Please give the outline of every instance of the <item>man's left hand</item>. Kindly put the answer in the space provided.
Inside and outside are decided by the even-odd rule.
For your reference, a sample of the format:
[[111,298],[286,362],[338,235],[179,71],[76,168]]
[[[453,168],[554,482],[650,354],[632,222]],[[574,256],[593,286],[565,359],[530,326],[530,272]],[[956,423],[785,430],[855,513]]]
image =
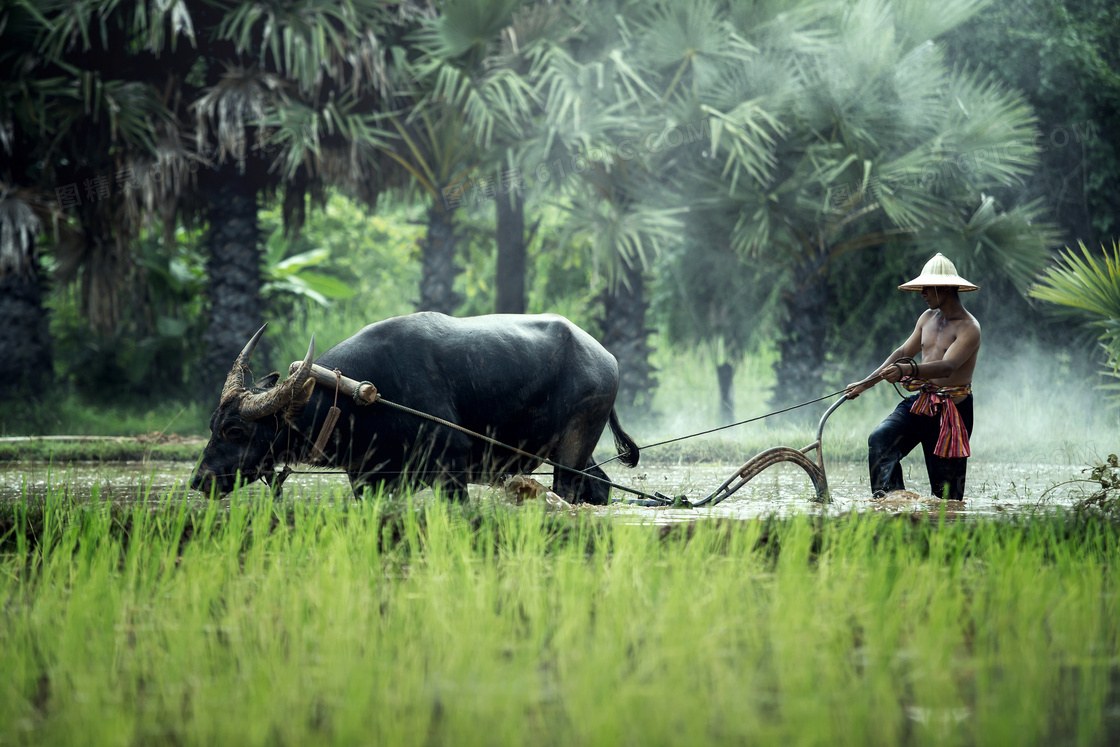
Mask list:
[[893,363],[882,371],[880,375],[881,379],[890,383],[896,383],[900,381],[903,375],[901,366]]

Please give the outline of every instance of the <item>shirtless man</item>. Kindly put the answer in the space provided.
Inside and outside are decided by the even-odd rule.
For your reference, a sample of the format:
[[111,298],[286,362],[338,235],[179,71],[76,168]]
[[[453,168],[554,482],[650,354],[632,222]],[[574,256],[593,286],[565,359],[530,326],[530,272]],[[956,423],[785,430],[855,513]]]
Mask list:
[[[963,500],[969,443],[973,422],[972,378],[981,341],[980,323],[962,306],[958,293],[964,291],[976,291],[977,287],[958,275],[952,262],[939,253],[926,264],[921,275],[898,288],[905,291],[919,291],[929,307],[919,318],[911,335],[865,380],[847,385],[847,397],[854,398],[880,381],[899,382],[907,389],[918,393],[904,400],[869,436],[869,468],[872,493],[876,500],[891,491],[904,489],[901,461],[917,444],[922,443],[932,494],[952,500]],[[911,360],[920,351],[921,363]]]

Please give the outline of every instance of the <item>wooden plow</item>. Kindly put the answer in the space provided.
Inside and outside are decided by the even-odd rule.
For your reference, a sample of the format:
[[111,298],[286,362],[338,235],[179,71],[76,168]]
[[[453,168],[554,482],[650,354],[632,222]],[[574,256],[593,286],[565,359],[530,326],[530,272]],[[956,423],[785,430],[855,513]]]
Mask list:
[[[831,502],[824,462],[822,445],[823,429],[827,420],[848,398],[842,397],[823,414],[817,428],[815,441],[800,449],[784,446],[777,446],[760,452],[747,462],[731,477],[709,496],[698,502],[690,504],[695,508],[717,504],[731,496],[769,467],[782,462],[791,462],[803,468],[808,475],[816,492],[815,502],[824,503]],[[815,451],[815,461],[808,456]]]

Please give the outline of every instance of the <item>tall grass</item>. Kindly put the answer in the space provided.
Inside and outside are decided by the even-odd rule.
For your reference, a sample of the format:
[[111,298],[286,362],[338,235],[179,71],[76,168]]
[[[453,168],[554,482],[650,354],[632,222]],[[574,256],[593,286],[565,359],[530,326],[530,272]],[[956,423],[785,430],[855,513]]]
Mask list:
[[317,502],[275,503],[252,491],[200,506],[171,491],[125,508],[68,502],[62,494],[5,506],[0,514],[0,651],[0,742],[23,744],[709,744],[1107,744],[1120,735],[1120,597],[1115,569],[1120,527],[1051,517],[1023,523],[929,524],[862,515],[826,522],[810,518],[661,527],[623,525],[597,514],[549,515],[532,506],[461,509],[439,501],[351,502],[332,494]]

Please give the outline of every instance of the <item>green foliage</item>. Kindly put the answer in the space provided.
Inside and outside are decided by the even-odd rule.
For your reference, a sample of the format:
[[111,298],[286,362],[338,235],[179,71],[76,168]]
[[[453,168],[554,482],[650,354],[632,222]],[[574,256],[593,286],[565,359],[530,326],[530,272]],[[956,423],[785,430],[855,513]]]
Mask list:
[[[313,213],[298,236],[285,235],[279,208],[263,209],[260,222],[268,237],[261,260],[271,340],[283,339],[284,354],[303,345],[289,360],[302,357],[311,331],[304,335],[299,327],[314,317],[332,321],[335,343],[373,321],[409,311],[417,276],[415,243],[423,228],[412,224],[408,207],[390,202],[380,214],[371,217],[365,207],[339,194],[332,194],[321,212]],[[120,326],[110,335],[91,334],[81,314],[75,287],[57,287],[51,295],[52,325],[58,372],[89,403],[109,401],[121,406],[145,405],[155,400],[181,400],[202,356],[202,334],[205,324],[205,261],[202,232],[178,228],[169,244],[160,232],[146,232],[137,246],[137,260],[146,275],[145,294],[134,299]],[[346,327],[333,322],[345,320]]]
[[1098,462],[1090,471],[1090,479],[1098,482],[1103,491],[1120,491],[1120,463],[1116,454],[1110,454],[1104,462]]
[[[910,742],[985,744],[1104,743],[1112,726],[1120,596],[1114,564],[1120,538],[1115,522],[1057,517],[960,523],[868,516],[637,526],[583,512],[568,516],[496,505],[466,508],[377,496],[355,503],[333,493],[279,503],[259,491],[243,491],[227,501],[198,502],[173,489],[130,506],[74,501],[59,486],[43,500],[0,504],[0,643],[6,652],[0,718],[26,745],[115,741],[123,732],[144,743],[566,744],[624,743],[729,743],[898,744]],[[669,686],[672,707],[650,708],[650,697]]]
[[[1098,340],[1104,351],[1107,372],[1111,377],[1120,379],[1120,249],[1114,241],[1111,252],[1102,244],[1100,254],[1092,252],[1083,244],[1079,244],[1082,257],[1067,248],[1056,263],[1030,292],[1033,297],[1065,307],[1065,313],[1072,315],[1100,331]],[[1120,406],[1120,382],[1105,385],[1106,389],[1113,391],[1114,402]]]
[[56,286],[50,296],[52,336],[56,346],[56,368],[59,375],[80,395],[94,402],[124,403],[165,398],[180,399],[198,359],[204,321],[205,283],[201,233],[178,227],[169,239],[160,231],[145,231],[136,244],[135,255],[144,280],[141,293],[127,296],[127,307],[116,327],[110,332],[91,331],[83,314],[79,290],[72,286]]
[[1034,144],[1041,163],[1035,176],[1016,188],[1029,199],[1040,198],[1062,230],[1065,242],[1082,241],[1090,245],[1105,242],[1120,233],[1115,207],[1120,201],[1120,154],[1114,138],[1104,136],[1120,104],[1120,53],[1115,42],[1120,35],[1120,19],[1111,0],[1008,0],[992,4],[985,12],[945,37],[952,59],[979,64],[1024,93],[1039,117],[1039,136]]
[[[287,306],[270,309],[270,326],[266,339],[274,351],[271,357],[274,369],[286,371],[289,362],[303,358],[311,333],[315,334],[320,352],[373,322],[412,311],[419,278],[418,241],[425,231],[417,208],[405,202],[384,201],[380,210],[374,215],[364,206],[336,192],[328,198],[323,209],[310,215],[298,237],[291,241],[291,250],[302,255],[314,247],[329,254],[322,274],[344,283],[350,293],[325,305],[295,298]],[[265,227],[279,227],[280,217],[275,211],[266,211],[262,222]]]
[[700,236],[688,235],[684,241],[675,244],[661,256],[656,267],[654,290],[651,299],[653,314],[672,345],[687,348],[699,346],[711,350],[718,361],[738,362],[745,351],[758,348],[770,339],[775,326],[779,295],[783,287],[778,268],[763,265],[750,268],[732,253]]
[[555,208],[546,208],[542,210],[543,219],[537,241],[529,247],[532,270],[528,285],[528,312],[533,313],[553,312],[564,315],[586,330],[594,330],[597,299],[601,288],[601,282],[588,246],[588,237],[564,237],[563,232],[567,214]]
[[[567,313],[584,327],[596,327],[596,293],[629,266],[650,271],[657,319],[673,345],[698,345],[715,358],[734,357],[783,333],[782,301],[822,274],[828,335],[813,369],[833,377],[848,359],[877,358],[906,331],[913,314],[893,285],[934,251],[945,251],[1003,307],[1028,312],[1023,301],[999,302],[1032,282],[1054,239],[1045,222],[1055,211],[1070,237],[1113,232],[1120,158],[1105,132],[1120,99],[1117,16],[1108,1],[958,0],[937,4],[900,0],[832,4],[786,0],[747,3],[683,0],[560,4],[477,0],[391,8],[378,1],[291,4],[60,2],[11,4],[0,20],[1,58],[14,74],[0,89],[0,138],[17,176],[48,190],[81,179],[76,163],[109,177],[117,168],[190,163],[205,140],[252,154],[241,163],[280,206],[262,212],[270,342],[281,359],[300,352],[294,329],[340,338],[367,322],[412,309],[417,298],[421,203],[439,209],[442,188],[513,165],[541,191],[525,199],[538,230],[530,249],[529,308]],[[140,217],[197,211],[200,196],[185,172],[83,207],[82,230],[116,249],[112,262],[78,254],[83,288],[53,290],[55,348],[63,378],[87,397],[114,400],[174,396],[193,375],[205,310],[198,237],[181,229],[166,245],[140,227]],[[459,212],[462,313],[482,313],[492,307],[494,264],[489,207]],[[325,210],[294,237],[281,231],[304,220],[306,195],[326,197]],[[333,184],[384,210],[374,217],[325,188]],[[142,295],[126,277],[107,277],[115,266],[138,269]],[[701,134],[680,148],[665,141],[674,128]],[[415,189],[404,206],[389,189],[410,179]],[[119,292],[122,320],[96,308],[113,308]]]
[[[136,396],[126,401],[105,397],[99,398],[79,392],[71,394],[61,393],[45,398],[40,402],[23,401],[10,404],[0,415],[0,435],[15,437],[48,436],[108,437],[112,439],[157,434],[177,436],[200,436],[207,433],[209,418],[213,408],[213,402],[182,402],[170,396],[143,400]],[[184,450],[175,444],[164,451],[153,447],[160,440],[154,436],[142,443],[133,441],[80,443],[51,441],[38,443],[19,442],[6,445],[0,452],[0,459],[67,462],[71,460],[136,460],[162,456],[167,458],[195,460],[200,449]]]
[[[526,295],[527,313],[560,313],[585,329],[594,330],[597,298],[603,284],[602,271],[595,262],[595,255],[590,248],[591,236],[587,233],[570,231],[571,213],[562,206],[542,200],[528,208],[536,217],[527,250]],[[494,307],[496,256],[493,201],[486,200],[455,211],[456,227],[462,237],[460,253],[467,260],[455,286],[463,301],[456,313],[463,316],[490,313]]]
[[[325,203],[323,210],[312,215],[300,236],[304,246],[316,246],[329,250],[333,266],[356,282],[354,300],[375,308],[382,296],[400,297],[414,286],[418,273],[413,266],[419,258],[418,240],[424,233],[422,209],[407,200],[385,199],[377,213],[340,193],[333,193]],[[403,301],[411,303],[412,297],[407,296]]]
[[328,306],[335,300],[351,298],[356,292],[356,278],[348,273],[333,272],[332,247],[313,244],[314,237],[305,233],[294,237],[288,235],[277,219],[276,211],[263,211],[262,217],[266,232],[271,223],[272,227],[263,249],[261,273],[264,281],[261,292],[269,302],[269,313],[274,315],[289,310],[297,300]]

